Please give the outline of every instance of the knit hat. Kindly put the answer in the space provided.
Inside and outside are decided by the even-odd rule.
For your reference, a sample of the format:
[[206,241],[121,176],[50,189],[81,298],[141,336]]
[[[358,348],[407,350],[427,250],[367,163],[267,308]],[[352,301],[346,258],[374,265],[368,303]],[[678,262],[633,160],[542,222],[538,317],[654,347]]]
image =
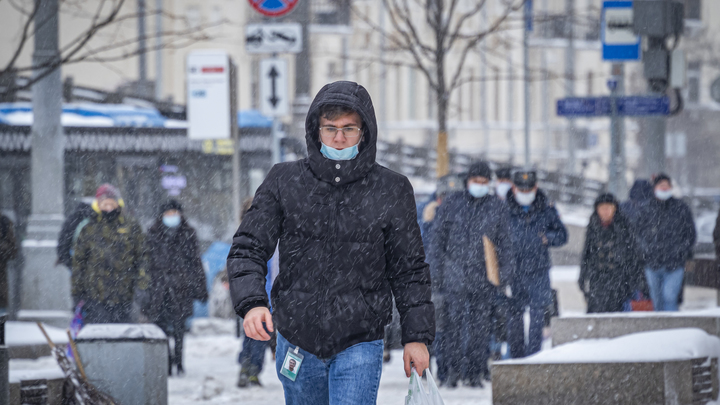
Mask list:
[[600,204],[609,203],[614,204],[616,207],[619,204],[615,196],[611,193],[601,193],[596,199],[594,204],[595,210]]
[[119,202],[121,199],[121,195],[118,189],[111,184],[105,183],[98,188],[96,192],[95,198],[97,201],[101,201],[105,199],[113,199]]
[[169,210],[176,210],[182,212],[182,205],[176,200],[172,199],[161,205],[161,208],[160,212],[161,214]]
[[474,177],[484,177],[490,180],[492,176],[492,171],[487,163],[483,161],[473,162],[469,168],[467,175],[467,179]]
[[510,167],[501,167],[496,170],[495,173],[498,180],[503,179],[508,179],[508,180],[512,179],[512,171]]
[[655,176],[654,176],[652,184],[653,184],[653,187],[657,186],[660,182],[664,181],[668,181],[672,186],[672,181],[669,175],[668,175],[664,173],[660,173]]

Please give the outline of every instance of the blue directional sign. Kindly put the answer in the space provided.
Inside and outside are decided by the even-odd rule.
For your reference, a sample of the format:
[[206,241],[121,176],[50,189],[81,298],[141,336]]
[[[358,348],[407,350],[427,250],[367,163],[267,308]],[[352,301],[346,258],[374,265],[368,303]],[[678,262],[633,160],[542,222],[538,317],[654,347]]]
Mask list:
[[604,1],[602,13],[601,33],[601,37],[603,52],[603,59],[613,61],[626,61],[639,60],[641,55],[640,48],[640,37],[633,32],[633,1]]
[[[561,99],[557,101],[557,116],[580,117],[597,117],[610,116],[612,113],[612,104],[611,97],[606,96],[604,97],[576,97]],[[623,116],[635,116],[668,115],[670,112],[670,101],[668,97],[636,96],[629,96],[616,98],[618,115]]]

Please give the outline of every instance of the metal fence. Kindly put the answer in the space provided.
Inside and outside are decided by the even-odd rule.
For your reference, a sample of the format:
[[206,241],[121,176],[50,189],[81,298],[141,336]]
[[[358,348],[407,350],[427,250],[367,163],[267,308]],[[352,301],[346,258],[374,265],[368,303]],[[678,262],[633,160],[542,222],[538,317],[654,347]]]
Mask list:
[[[431,181],[436,178],[436,161],[437,155],[435,150],[423,147],[417,147],[406,145],[402,142],[392,143],[379,141],[378,146],[378,163],[406,176],[420,178]],[[538,176],[541,186],[551,200],[562,203],[576,205],[582,205],[592,207],[597,196],[606,189],[606,184],[602,182],[572,175],[542,170],[538,170]],[[480,158],[469,154],[450,153],[450,168],[452,173],[466,173],[471,164]],[[508,166],[508,162],[488,161],[494,168]],[[521,167],[515,166],[513,168],[519,169]]]

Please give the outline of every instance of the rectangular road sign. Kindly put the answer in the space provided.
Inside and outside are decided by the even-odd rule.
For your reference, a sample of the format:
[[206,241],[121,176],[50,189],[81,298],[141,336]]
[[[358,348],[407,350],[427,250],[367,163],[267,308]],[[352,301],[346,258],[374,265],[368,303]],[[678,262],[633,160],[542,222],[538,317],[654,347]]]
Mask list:
[[[612,113],[612,108],[611,97],[606,96],[604,97],[576,97],[561,99],[557,101],[557,116],[582,117],[597,117],[610,116]],[[617,107],[619,116],[637,116],[668,115],[670,112],[670,102],[668,97],[642,96],[617,97]]]
[[231,137],[231,99],[230,60],[226,52],[221,50],[199,50],[190,52],[187,57],[187,105],[188,137],[192,139],[226,139]]
[[640,37],[633,32],[633,1],[604,1],[602,12],[601,37],[604,60],[621,61],[625,61],[640,60]]
[[298,23],[279,23],[275,24],[250,24],[246,26],[246,51],[249,53],[263,53],[267,54],[276,53],[299,53],[302,49],[302,26]]
[[288,75],[287,63],[286,59],[273,58],[260,60],[260,93],[261,113],[266,116],[271,117],[281,117],[289,114]]

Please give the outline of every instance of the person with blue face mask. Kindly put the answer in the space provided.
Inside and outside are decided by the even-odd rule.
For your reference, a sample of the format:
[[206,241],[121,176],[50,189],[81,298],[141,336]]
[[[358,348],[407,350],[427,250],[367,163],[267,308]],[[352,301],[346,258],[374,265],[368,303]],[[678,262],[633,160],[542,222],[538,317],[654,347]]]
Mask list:
[[693,250],[696,240],[696,230],[692,213],[688,205],[681,200],[673,197],[672,179],[667,175],[662,173],[655,176],[652,183],[654,196],[639,212],[636,226],[638,243],[640,252],[645,262],[645,274],[655,311],[677,311],[679,307],[679,298],[683,284],[685,266],[687,261],[692,258]]
[[[206,301],[208,297],[206,279],[200,256],[200,252],[196,232],[183,217],[182,205],[177,200],[171,200],[161,206],[158,218],[148,231],[147,240],[147,250],[149,254],[149,264],[151,307],[149,314],[150,320],[158,325],[168,337],[169,362],[168,367],[169,375],[174,371],[179,375],[184,374],[183,361],[183,345],[186,320],[192,315],[194,299]],[[170,350],[172,340],[174,350]]]
[[[484,162],[477,162],[470,166],[465,182],[465,191],[450,194],[439,207],[429,236],[428,259],[433,277],[434,301],[443,315],[436,342],[439,381],[443,385],[454,387],[462,380],[474,387],[483,387],[483,380],[490,381],[488,362],[490,352],[489,348],[492,329],[491,310],[500,291],[504,291],[514,270],[514,255],[508,231],[508,212],[505,204],[490,193],[491,168]],[[499,286],[488,275],[483,237],[488,237],[494,246],[499,266]]]
[[[510,301],[507,329],[511,357],[518,358],[531,355],[541,350],[546,309],[553,303],[553,295],[550,283],[549,273],[552,265],[549,251],[550,247],[558,247],[567,243],[568,234],[554,205],[537,185],[537,173],[532,170],[518,170],[513,175],[513,192],[509,193],[507,203],[510,213],[510,231],[515,253],[517,266],[512,286],[512,297]],[[528,307],[530,314],[528,343],[525,342],[525,332],[524,315]]]
[[[434,341],[435,317],[431,293],[430,271],[425,259],[412,185],[407,178],[376,163],[378,127],[370,95],[364,87],[354,82],[340,81],[324,85],[309,107],[305,123],[306,159],[275,164],[257,190],[252,204],[234,236],[226,265],[234,310],[242,319],[246,337],[267,342],[274,331],[277,337],[276,369],[288,405],[372,404],[376,402],[382,369],[384,328],[392,319],[393,300],[400,316],[405,374],[410,377],[413,366],[421,376],[429,364],[428,345]],[[279,270],[271,291],[272,309],[265,288],[267,264],[279,244]]]

